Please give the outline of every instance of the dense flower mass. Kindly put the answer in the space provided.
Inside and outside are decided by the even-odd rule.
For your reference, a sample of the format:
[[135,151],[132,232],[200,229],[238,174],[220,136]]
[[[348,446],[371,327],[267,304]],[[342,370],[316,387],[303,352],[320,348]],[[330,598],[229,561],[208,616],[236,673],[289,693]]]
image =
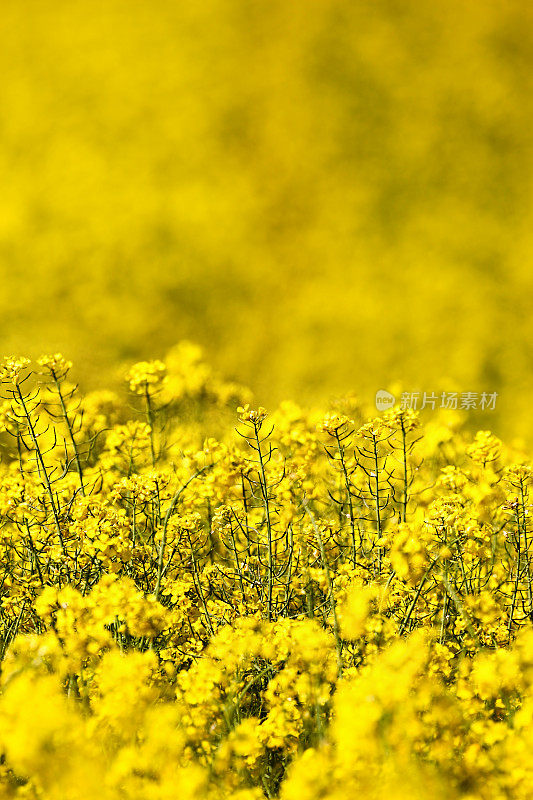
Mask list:
[[533,527],[531,523],[533,467],[526,454],[484,431],[470,435],[459,412],[436,412],[424,424],[413,410],[392,409],[376,418],[351,396],[321,410],[305,410],[288,401],[272,412],[250,406],[250,392],[215,376],[194,346],[184,342],[163,360],[138,363],[127,372],[128,398],[104,390],[83,396],[67,379],[73,365],[59,354],[41,357],[34,366],[25,358],[5,358],[2,376],[0,491],[1,585],[0,798],[167,800],[173,798],[203,800],[350,800],[355,797],[427,800],[525,800],[533,795]]

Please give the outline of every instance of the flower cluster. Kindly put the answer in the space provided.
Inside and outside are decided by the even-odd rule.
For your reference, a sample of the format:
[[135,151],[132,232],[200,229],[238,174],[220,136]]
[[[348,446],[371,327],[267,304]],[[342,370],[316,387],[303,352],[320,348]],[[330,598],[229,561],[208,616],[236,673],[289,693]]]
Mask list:
[[143,395],[149,391],[155,390],[161,387],[164,381],[166,372],[165,364],[159,360],[155,360],[148,362],[140,362],[134,365],[128,372],[126,377],[130,390],[136,394]]

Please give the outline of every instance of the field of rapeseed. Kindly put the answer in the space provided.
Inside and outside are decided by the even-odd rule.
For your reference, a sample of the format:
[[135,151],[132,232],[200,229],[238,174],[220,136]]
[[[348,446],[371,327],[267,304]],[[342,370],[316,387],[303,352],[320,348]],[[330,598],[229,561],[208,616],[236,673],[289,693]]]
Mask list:
[[533,527],[531,522],[533,466],[526,454],[486,431],[467,433],[462,412],[436,412],[422,424],[418,411],[396,407],[377,416],[351,396],[323,408],[306,410],[286,401],[270,412],[250,406],[250,392],[215,375],[193,344],[181,343],[164,360],[135,363],[125,375],[127,395],[102,388],[81,395],[72,380],[72,365],[58,354],[35,360],[5,358],[2,368],[0,495],[1,602],[0,797],[62,800],[194,798],[198,800],[348,800],[355,797],[463,800],[526,799],[533,795]]
[[1,0],[0,22],[0,800],[531,800],[533,796],[533,367],[532,81],[533,4],[520,0]]

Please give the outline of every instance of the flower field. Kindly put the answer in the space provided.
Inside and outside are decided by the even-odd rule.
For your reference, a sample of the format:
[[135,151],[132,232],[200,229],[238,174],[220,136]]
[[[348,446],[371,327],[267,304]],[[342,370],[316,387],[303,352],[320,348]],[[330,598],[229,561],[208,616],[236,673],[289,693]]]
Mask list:
[[532,4],[521,0],[191,0],[1,0],[0,34],[0,800],[531,800],[533,796],[533,245]]
[[309,411],[287,401],[270,412],[252,406],[249,390],[217,377],[194,345],[181,342],[163,360],[136,363],[127,373],[124,394],[103,388],[81,395],[72,381],[72,365],[58,354],[35,360],[5,358],[2,371],[0,494],[1,601],[0,796],[26,798],[256,800],[347,800],[352,797],[479,800],[531,798],[533,791],[533,585],[532,466],[526,454],[486,431],[470,434],[460,412],[437,412],[424,421],[412,409],[395,408],[377,416],[352,397]]

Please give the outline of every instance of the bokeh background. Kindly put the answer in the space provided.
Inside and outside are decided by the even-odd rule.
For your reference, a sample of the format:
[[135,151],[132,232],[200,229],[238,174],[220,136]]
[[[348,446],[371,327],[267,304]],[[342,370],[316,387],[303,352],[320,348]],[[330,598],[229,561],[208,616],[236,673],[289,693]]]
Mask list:
[[498,412],[485,424],[499,431],[525,434],[532,427],[533,365],[532,83],[533,4],[520,0],[170,0],[3,0],[0,13],[0,350],[33,355],[59,349],[76,362],[76,375],[87,389],[115,382],[122,363],[159,356],[183,337],[201,343],[216,369],[251,386],[260,402],[270,405],[285,397],[314,400],[350,390],[367,397],[399,380],[407,390],[499,391]]

